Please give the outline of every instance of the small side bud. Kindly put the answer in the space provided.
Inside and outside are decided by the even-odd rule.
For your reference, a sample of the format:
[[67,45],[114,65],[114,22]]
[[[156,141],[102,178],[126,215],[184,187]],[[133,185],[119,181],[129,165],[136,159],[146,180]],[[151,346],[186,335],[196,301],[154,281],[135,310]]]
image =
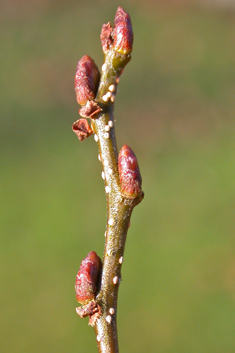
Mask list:
[[113,46],[116,51],[122,54],[130,54],[132,50],[133,40],[133,33],[131,21],[129,14],[124,11],[122,7],[118,7],[115,17],[114,21],[113,40]]
[[78,104],[83,105],[85,105],[88,100],[93,100],[95,97],[97,92],[100,79],[100,74],[98,68],[93,60],[87,55],[86,55],[82,57],[78,63],[75,76],[75,87],[76,97]]
[[76,277],[75,286],[76,298],[79,303],[83,305],[89,302],[94,299],[98,288],[100,273],[102,267],[102,263],[100,257],[93,251],[91,251],[82,262],[79,270]]
[[126,145],[124,145],[120,151],[119,153],[118,162],[120,180],[121,188],[122,192],[128,196],[132,197],[136,197],[142,191],[141,186],[142,180],[138,164],[137,159],[134,153],[130,147]]

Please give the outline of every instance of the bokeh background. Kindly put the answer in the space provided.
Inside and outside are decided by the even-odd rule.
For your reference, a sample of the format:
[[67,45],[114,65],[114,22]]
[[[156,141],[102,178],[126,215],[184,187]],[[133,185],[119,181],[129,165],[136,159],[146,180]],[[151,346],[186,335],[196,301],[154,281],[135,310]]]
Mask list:
[[235,1],[155,1],[149,0],[109,1],[1,0],[0,5],[0,110],[1,114],[0,233],[0,338],[1,353],[49,352],[97,352],[94,331],[87,326],[88,320],[77,318],[74,282],[81,261],[89,251],[96,250],[102,257],[105,226],[105,195],[101,175],[101,166],[97,158],[97,147],[92,137],[81,144],[71,129],[72,122],[79,118],[73,85],[77,61],[85,54],[90,55],[100,68],[103,58],[99,37],[102,24],[112,20],[119,5],[131,14],[135,38],[132,59],[126,68],[119,84],[115,110],[117,139],[119,148],[124,144],[130,145],[137,155],[142,175],[145,199],[134,211],[128,236],[122,273],[123,279],[119,294],[118,320],[120,352],[183,353],[234,353],[235,349],[235,139]]

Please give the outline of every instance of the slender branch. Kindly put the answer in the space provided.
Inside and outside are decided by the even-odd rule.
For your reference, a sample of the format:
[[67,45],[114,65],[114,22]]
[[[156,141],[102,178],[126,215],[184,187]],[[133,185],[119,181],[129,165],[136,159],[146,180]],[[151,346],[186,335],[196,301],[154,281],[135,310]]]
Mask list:
[[[88,104],[79,111],[83,117],[91,116],[91,122],[92,132],[84,119],[74,123],[73,128],[80,139],[84,139],[93,132],[94,138],[97,143],[99,152],[99,159],[102,165],[102,175],[105,185],[107,212],[103,265],[98,293],[93,297],[95,293],[100,258],[92,251],[81,265],[76,282],[76,288],[77,298],[84,306],[76,309],[81,318],[88,315],[96,317],[90,324],[94,326],[99,353],[119,353],[116,322],[118,290],[121,280],[121,268],[123,261],[125,243],[131,215],[134,207],[142,200],[144,195],[141,189],[141,177],[139,172],[137,160],[133,152],[129,147],[125,146],[123,154],[124,164],[118,160],[118,155],[115,134],[114,103],[120,76],[124,68],[131,58],[130,54],[132,49],[133,35],[129,16],[122,8],[118,8],[115,18],[114,30],[109,24],[103,26],[101,34],[101,40],[105,56],[101,77],[93,60],[85,55],[79,63],[75,80],[75,87],[78,104],[84,104],[88,99]],[[95,98],[94,91],[98,81],[98,88]],[[88,279],[84,282],[84,275]]]
[[[143,196],[142,194],[135,198],[129,198],[124,196],[121,191],[118,169],[117,154],[117,150],[114,127],[113,109],[114,103],[110,100],[104,105],[101,98],[106,95],[112,85],[116,88],[120,73],[123,68],[123,64],[130,60],[130,57],[120,58],[118,66],[118,59],[115,52],[110,51],[103,67],[103,72],[101,77],[100,86],[97,96],[97,100],[103,106],[104,113],[99,113],[98,119],[92,121],[92,127],[94,131],[98,146],[104,174],[107,208],[106,240],[105,245],[103,263],[103,267],[100,291],[95,299],[100,306],[103,314],[98,318],[95,326],[95,330],[99,352],[102,353],[119,353],[118,345],[116,319],[118,290],[121,279],[121,267],[123,259],[126,237],[132,211],[135,205],[140,202]],[[107,131],[110,124],[112,127],[108,133]],[[114,61],[116,65],[114,69]]]

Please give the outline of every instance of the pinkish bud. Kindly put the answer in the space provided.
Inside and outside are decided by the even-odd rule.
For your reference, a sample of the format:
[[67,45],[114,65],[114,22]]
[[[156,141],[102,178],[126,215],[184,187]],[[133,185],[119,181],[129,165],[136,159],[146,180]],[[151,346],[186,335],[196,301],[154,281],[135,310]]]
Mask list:
[[128,196],[134,197],[138,195],[142,190],[141,191],[141,186],[142,180],[136,156],[130,147],[126,145],[124,145],[120,151],[119,153],[118,162],[119,171],[121,188],[122,192]]
[[102,263],[100,257],[93,250],[82,261],[80,268],[76,277],[75,286],[76,298],[78,302],[82,304],[86,304],[93,299],[94,299],[97,291],[101,268],[102,268]]
[[83,105],[89,100],[91,100],[95,98],[98,88],[100,78],[100,74],[98,69],[94,61],[87,55],[86,55],[82,57],[78,63],[75,76],[75,87],[76,97],[78,104]]
[[113,38],[113,46],[116,51],[122,54],[130,54],[132,50],[133,40],[133,34],[131,20],[129,14],[124,11],[122,7],[118,7],[115,17],[114,23]]

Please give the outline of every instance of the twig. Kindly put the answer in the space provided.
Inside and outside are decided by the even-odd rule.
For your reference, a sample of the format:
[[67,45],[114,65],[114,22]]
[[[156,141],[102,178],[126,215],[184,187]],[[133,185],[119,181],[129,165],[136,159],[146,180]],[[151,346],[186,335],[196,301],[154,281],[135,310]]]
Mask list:
[[[88,309],[88,314],[90,318],[90,324],[94,326],[99,353],[119,353],[116,322],[118,290],[121,279],[121,268],[123,260],[126,237],[133,208],[142,200],[144,195],[141,189],[141,178],[136,157],[131,149],[125,145],[118,156],[115,134],[113,113],[115,98],[120,77],[126,64],[130,62],[133,38],[130,16],[119,7],[115,16],[114,29],[109,23],[103,26],[101,34],[101,40],[105,58],[96,96],[86,101],[85,106],[79,110],[84,118],[91,117],[91,126],[99,151],[99,158],[103,169],[102,176],[105,182],[105,186],[107,209],[107,220],[105,236],[105,245],[102,271],[100,277],[95,275],[94,280],[98,282],[93,286],[94,296],[93,300],[96,304],[96,309]],[[91,92],[96,93],[97,68],[92,60],[86,73],[88,78],[83,84],[87,90],[94,83]],[[80,76],[84,79],[84,74],[77,71],[75,82],[75,88],[77,95],[77,101],[81,100],[81,92],[85,93],[81,83]],[[84,284],[80,282],[82,271],[81,267],[75,284],[77,294]],[[84,128],[79,131],[79,121],[73,124],[74,131],[84,137]],[[87,282],[91,283],[92,266],[86,270],[89,274]],[[92,133],[87,125],[85,132],[87,136]],[[90,305],[90,298],[88,302],[84,301],[87,315],[87,307]],[[80,316],[84,317],[84,309],[79,308],[78,311],[82,312]],[[82,67],[78,65],[79,71]]]

